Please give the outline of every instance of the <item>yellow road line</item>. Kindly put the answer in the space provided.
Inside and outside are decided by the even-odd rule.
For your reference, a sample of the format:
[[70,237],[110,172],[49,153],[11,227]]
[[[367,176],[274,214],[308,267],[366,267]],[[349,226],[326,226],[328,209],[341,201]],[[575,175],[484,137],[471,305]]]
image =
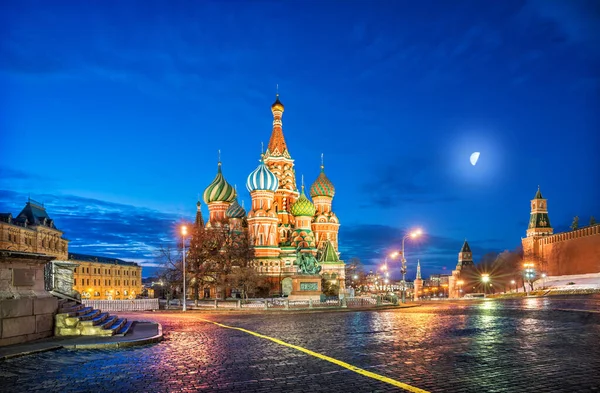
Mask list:
[[322,354],[312,351],[302,347],[287,343],[278,339],[264,335],[245,329],[226,325],[205,319],[200,318],[200,320],[225,328],[237,330],[247,333],[260,338],[266,339],[287,347],[292,348],[318,358],[335,364],[362,375],[381,381],[414,393],[428,393],[427,391],[401,382],[357,367],[350,364]]

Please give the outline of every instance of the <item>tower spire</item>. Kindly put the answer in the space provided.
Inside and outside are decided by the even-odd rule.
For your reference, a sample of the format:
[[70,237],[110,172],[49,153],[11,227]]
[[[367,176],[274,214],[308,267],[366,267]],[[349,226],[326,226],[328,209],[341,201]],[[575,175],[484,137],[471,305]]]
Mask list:
[[279,99],[278,87],[277,89],[276,99],[271,108],[273,116],[273,128],[267,149],[266,156],[291,158],[289,154],[283,134],[282,125],[282,115],[284,111],[284,106]]
[[423,279],[421,277],[421,273],[420,260],[418,260],[417,267],[416,279],[419,280]]

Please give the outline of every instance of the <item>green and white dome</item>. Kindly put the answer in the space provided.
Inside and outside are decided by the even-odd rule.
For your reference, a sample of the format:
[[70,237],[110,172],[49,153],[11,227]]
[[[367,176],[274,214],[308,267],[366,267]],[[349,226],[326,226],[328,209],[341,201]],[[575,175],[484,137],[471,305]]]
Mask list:
[[242,219],[246,217],[246,212],[244,208],[239,204],[237,198],[236,198],[233,203],[229,206],[225,213],[228,218],[233,219]]
[[221,161],[218,164],[218,172],[215,178],[205,190],[203,196],[203,198],[206,204],[217,202],[232,202],[236,199],[236,194],[235,190],[224,178],[221,169]]

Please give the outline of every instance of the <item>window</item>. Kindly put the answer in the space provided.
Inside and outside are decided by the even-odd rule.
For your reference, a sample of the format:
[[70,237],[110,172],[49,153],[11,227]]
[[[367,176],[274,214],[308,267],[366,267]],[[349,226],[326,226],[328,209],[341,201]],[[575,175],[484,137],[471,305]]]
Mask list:
[[76,283],[76,279],[73,280],[73,285],[76,286],[77,284]]

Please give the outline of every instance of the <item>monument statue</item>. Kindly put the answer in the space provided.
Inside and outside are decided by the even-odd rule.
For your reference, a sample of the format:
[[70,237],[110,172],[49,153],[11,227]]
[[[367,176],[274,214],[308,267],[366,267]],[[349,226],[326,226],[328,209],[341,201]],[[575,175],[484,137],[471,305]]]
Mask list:
[[298,250],[297,254],[297,258],[295,263],[298,267],[298,273],[306,275],[315,275],[319,274],[322,268],[316,259],[312,254],[308,253],[303,253]]

